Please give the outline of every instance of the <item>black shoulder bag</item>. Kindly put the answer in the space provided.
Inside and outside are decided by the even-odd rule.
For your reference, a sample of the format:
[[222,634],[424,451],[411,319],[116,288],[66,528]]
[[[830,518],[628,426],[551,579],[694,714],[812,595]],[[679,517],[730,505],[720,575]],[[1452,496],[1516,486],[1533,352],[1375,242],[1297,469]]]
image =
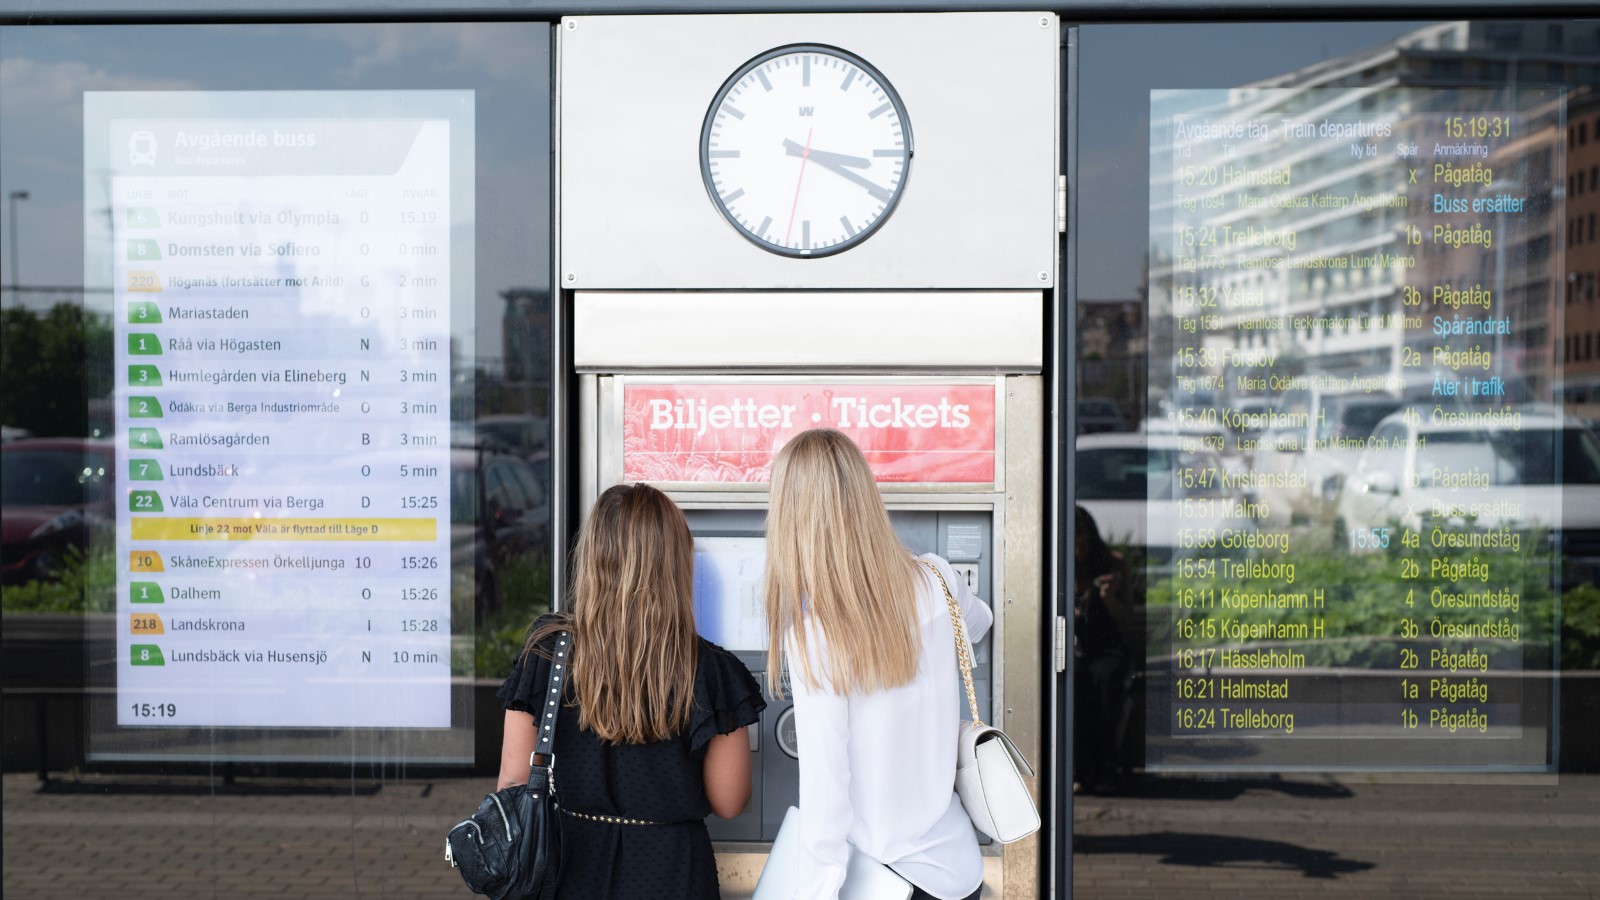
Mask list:
[[[559,882],[562,844],[560,813],[552,778],[552,750],[564,679],[567,673],[569,632],[560,632],[550,673],[546,707],[534,715],[538,736],[527,784],[510,787],[486,796],[472,815],[447,832],[445,856],[474,893],[487,895],[494,900],[553,900]],[[545,757],[545,766],[534,762],[540,754]]]

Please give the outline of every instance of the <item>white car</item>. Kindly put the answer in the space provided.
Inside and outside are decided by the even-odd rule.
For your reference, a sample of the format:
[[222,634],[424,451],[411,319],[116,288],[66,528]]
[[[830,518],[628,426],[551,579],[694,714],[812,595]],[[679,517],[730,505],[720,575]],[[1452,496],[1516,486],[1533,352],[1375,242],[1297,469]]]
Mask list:
[[1187,434],[1137,433],[1103,433],[1078,436],[1073,460],[1079,504],[1094,517],[1104,540],[1114,545],[1130,545],[1145,548],[1149,562],[1160,564],[1184,553],[1237,552],[1220,546],[1213,548],[1210,542],[1235,541],[1247,546],[1255,543],[1260,506],[1227,485],[1236,475],[1217,454],[1204,447],[1196,447]]
[[1579,419],[1542,407],[1516,409],[1516,428],[1505,422],[1491,429],[1448,413],[1435,420],[1433,407],[1399,411],[1380,422],[1338,496],[1335,543],[1357,551],[1381,550],[1401,538],[1395,527],[1420,532],[1440,525],[1453,531],[1476,530],[1499,542],[1531,528],[1559,531],[1568,565],[1600,572],[1594,561],[1600,558],[1600,441]]
[[[1344,481],[1365,448],[1368,437],[1380,421],[1404,405],[1401,400],[1385,395],[1323,395],[1313,392],[1302,397],[1291,398],[1275,409],[1284,421],[1252,439],[1247,439],[1253,471],[1281,478],[1281,486],[1262,487],[1257,494],[1270,507],[1272,526],[1287,526],[1294,516],[1316,519],[1334,504]],[[1303,421],[1289,418],[1289,414],[1304,413]]]

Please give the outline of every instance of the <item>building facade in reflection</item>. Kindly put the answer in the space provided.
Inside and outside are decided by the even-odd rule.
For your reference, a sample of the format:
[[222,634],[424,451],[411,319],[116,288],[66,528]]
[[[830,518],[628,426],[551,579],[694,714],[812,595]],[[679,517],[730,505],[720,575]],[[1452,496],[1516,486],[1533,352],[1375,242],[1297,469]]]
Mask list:
[[[1583,357],[1582,334],[1595,328],[1580,317],[1569,321],[1578,343],[1563,342],[1558,305],[1571,270],[1569,295],[1581,298],[1587,284],[1582,258],[1562,266],[1562,231],[1576,250],[1586,221],[1574,204],[1568,222],[1551,214],[1555,202],[1589,178],[1581,143],[1583,102],[1573,106],[1571,129],[1564,114],[1567,97],[1552,88],[1590,78],[1600,60],[1600,45],[1592,30],[1553,24],[1453,22],[1425,28],[1364,53],[1341,57],[1223,92],[1201,107],[1191,90],[1152,98],[1152,219],[1155,230],[1172,216],[1217,231],[1175,236],[1180,256],[1197,261],[1187,266],[1152,247],[1153,303],[1172,302],[1180,323],[1172,338],[1176,347],[1206,348],[1212,370],[1172,382],[1175,406],[1193,399],[1293,403],[1294,394],[1385,394],[1408,400],[1435,400],[1434,315],[1478,310],[1511,317],[1511,331],[1488,342],[1451,341],[1450,350],[1484,349],[1505,390],[1492,398],[1505,402],[1558,399],[1556,363]],[[1444,200],[1515,196],[1517,210],[1474,217],[1494,238],[1473,245],[1422,230],[1421,219]],[[1180,113],[1187,121],[1247,119],[1282,124],[1261,134],[1184,146],[1185,158],[1174,159],[1169,113]],[[1386,124],[1393,138],[1371,142],[1354,132],[1346,145],[1307,144],[1292,129],[1325,122]],[[1514,115],[1517,139],[1485,145],[1472,141],[1470,116]],[[1257,235],[1240,244],[1238,265],[1208,267],[1205,240],[1227,241],[1222,235]],[[1300,375],[1289,395],[1265,375]],[[1431,150],[1440,143],[1463,145],[1460,157],[1442,157]],[[1395,141],[1419,145],[1416,157],[1396,158]],[[1463,115],[1469,122],[1455,138],[1448,133]]]
[[1559,309],[1566,323],[1559,359],[1564,363],[1566,398],[1575,408],[1587,412],[1600,408],[1600,319],[1600,234],[1597,230],[1597,219],[1600,215],[1600,93],[1585,85],[1572,91],[1564,135],[1568,163],[1565,184],[1566,217],[1563,225],[1566,266],[1561,279]]

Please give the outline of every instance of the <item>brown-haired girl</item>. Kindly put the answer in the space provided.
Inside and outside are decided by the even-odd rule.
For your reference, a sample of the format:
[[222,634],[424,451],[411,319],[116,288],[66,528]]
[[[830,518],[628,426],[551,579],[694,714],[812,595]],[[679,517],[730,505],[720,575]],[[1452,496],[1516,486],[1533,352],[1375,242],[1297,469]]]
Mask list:
[[765,703],[751,674],[732,654],[696,636],[693,609],[693,541],[681,511],[659,490],[641,484],[614,486],[602,494],[576,540],[568,610],[537,620],[523,653],[498,694],[506,708],[500,787],[526,782],[536,735],[534,716],[546,688],[557,632],[572,632],[570,673],[556,729],[554,779],[561,802],[565,843],[559,897],[563,900],[696,900],[719,897],[714,856],[704,818],[710,812],[730,818],[743,811],[752,793],[747,725],[757,722]]

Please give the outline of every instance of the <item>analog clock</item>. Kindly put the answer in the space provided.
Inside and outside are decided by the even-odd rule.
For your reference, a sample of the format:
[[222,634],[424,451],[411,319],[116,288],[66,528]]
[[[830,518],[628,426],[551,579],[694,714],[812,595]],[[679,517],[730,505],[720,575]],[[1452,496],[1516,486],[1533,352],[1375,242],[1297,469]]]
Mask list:
[[902,101],[887,80],[863,59],[840,49],[819,45],[792,45],[765,52],[738,69],[719,90],[703,123],[700,154],[703,179],[714,205],[737,231],[765,250],[792,257],[821,257],[847,250],[872,235],[889,218],[905,189],[913,148],[911,130]]

